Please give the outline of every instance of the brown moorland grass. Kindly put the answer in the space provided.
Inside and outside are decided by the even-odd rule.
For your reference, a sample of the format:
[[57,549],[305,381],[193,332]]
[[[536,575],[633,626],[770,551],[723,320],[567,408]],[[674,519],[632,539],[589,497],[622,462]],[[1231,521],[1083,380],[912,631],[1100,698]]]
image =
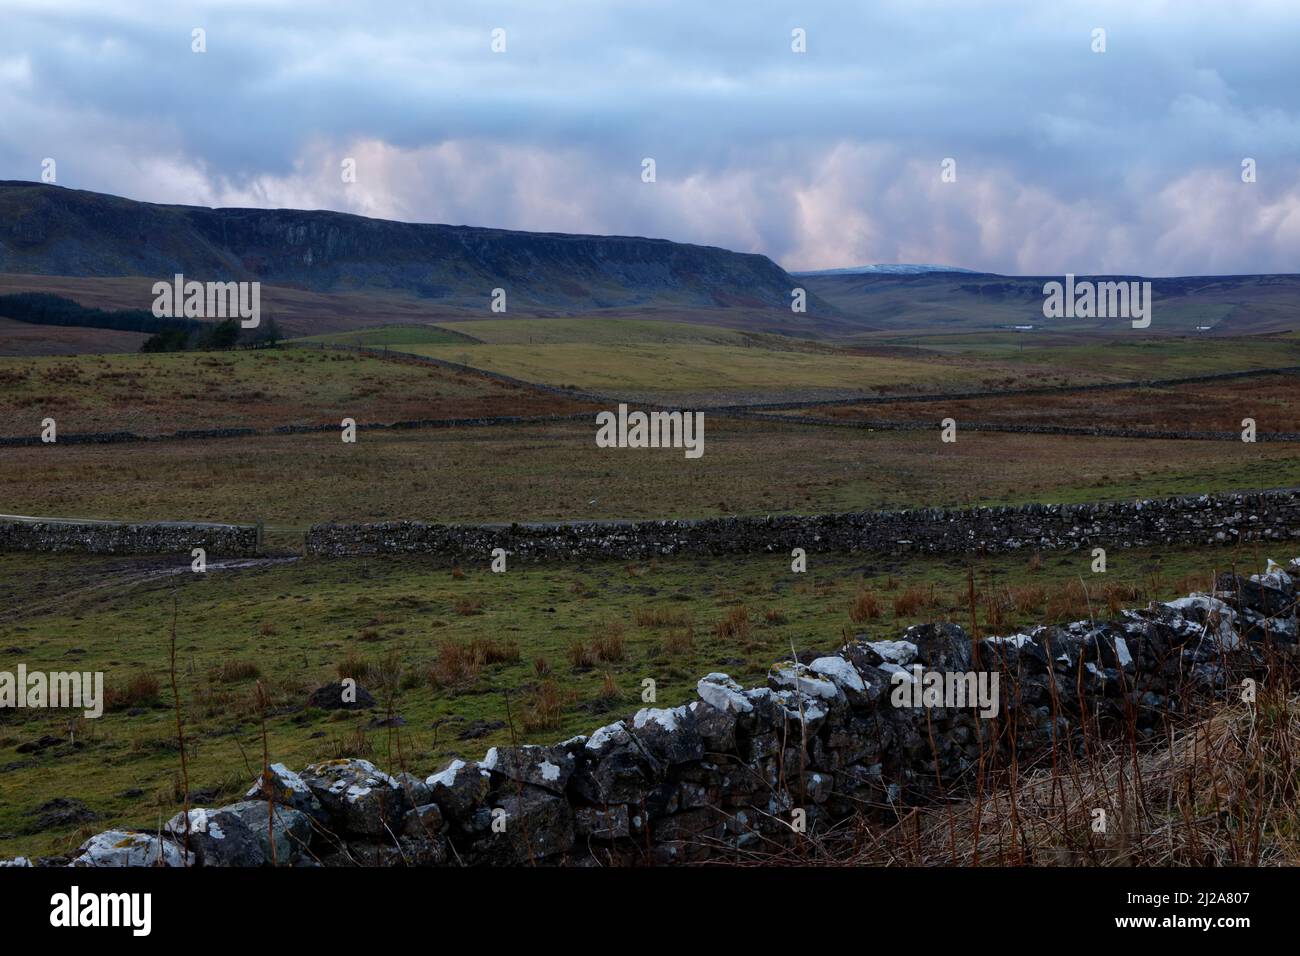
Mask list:
[[[7,468],[0,469],[0,498],[11,513],[134,520],[265,521],[272,542],[300,543],[302,531],[316,522],[399,520],[489,521],[688,517],[728,514],[811,513],[885,508],[1049,501],[1075,502],[1300,485],[1300,445],[1154,441],[971,433],[946,446],[930,433],[871,433],[834,429],[720,421],[710,424],[704,466],[658,450],[598,449],[585,423],[387,433],[361,432],[355,446],[328,434],[126,445],[47,445],[4,449]],[[770,467],[773,446],[782,447],[782,468]]]
[[794,849],[743,857],[742,864],[848,866],[1295,866],[1300,863],[1300,802],[1296,798],[1295,755],[1300,749],[1300,696],[1284,682],[1265,691],[1255,706],[1234,700],[1214,705],[1197,718],[1174,722],[1154,746],[1138,746],[1124,740],[1093,741],[1084,755],[1058,753],[1031,766],[1001,786],[970,796],[912,809],[891,823],[863,815],[804,841]]
[[[1240,432],[1242,417],[1254,417],[1259,432],[1300,432],[1300,375],[1282,374],[1165,387],[1099,392],[1082,392],[975,399],[817,407],[780,412],[787,415],[830,418],[845,421],[872,420],[906,422],[938,422],[947,417],[962,421],[1117,428]],[[1300,357],[1280,355],[1277,364],[1300,364]]]
[[0,358],[0,422],[6,422],[2,435],[25,433],[20,423],[54,416],[62,433],[130,431],[143,435],[226,427],[268,428],[289,423],[336,424],[348,416],[361,423],[509,415],[569,414],[591,407],[565,397],[499,382],[476,374],[458,372],[408,361],[374,358],[346,352],[283,348],[270,350],[18,358]]

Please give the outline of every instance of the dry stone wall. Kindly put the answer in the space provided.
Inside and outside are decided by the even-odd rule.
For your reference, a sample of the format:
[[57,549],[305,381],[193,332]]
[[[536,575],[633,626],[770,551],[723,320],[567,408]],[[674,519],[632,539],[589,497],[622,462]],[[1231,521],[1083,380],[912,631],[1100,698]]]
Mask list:
[[261,535],[258,526],[183,522],[159,522],[143,523],[35,518],[0,516],[0,552],[13,551],[58,553],[71,552],[123,555],[130,554],[183,554],[188,557],[193,548],[202,548],[211,556],[251,556],[261,552]]
[[309,530],[306,543],[310,554],[335,556],[404,553],[442,554],[458,560],[487,560],[496,547],[521,560],[643,559],[659,556],[790,552],[796,546],[811,552],[940,553],[1001,552],[1023,549],[1065,549],[1096,546],[1133,546],[1183,543],[1207,545],[1300,539],[1300,490],[1285,490],[1246,494],[1209,495],[1129,502],[960,509],[925,509],[804,516],[734,517],[694,520],[492,525],[448,525],[406,521],[355,525],[318,524]]
[[[178,813],[159,833],[118,829],[95,835],[68,857],[38,860],[37,864],[84,866],[165,865],[248,866],[668,864],[729,857],[789,844],[857,814],[888,817],[911,805],[971,791],[981,767],[994,773],[1058,747],[1057,754],[1085,752],[1084,727],[1101,734],[1135,734],[1139,743],[1164,741],[1168,722],[1217,697],[1240,701],[1239,680],[1294,668],[1297,660],[1296,580],[1300,559],[1247,578],[1223,574],[1212,591],[1129,611],[1106,623],[1083,621],[976,640],[956,625],[917,625],[891,641],[859,637],[835,654],[778,663],[762,687],[744,688],[721,672],[700,679],[697,699],[675,708],[650,708],[559,744],[495,747],[479,761],[457,760],[427,777],[382,770],[362,758],[326,760],[296,772],[274,763],[237,804]],[[1000,702],[986,714],[970,707],[899,703],[894,691],[928,673],[997,675]]]

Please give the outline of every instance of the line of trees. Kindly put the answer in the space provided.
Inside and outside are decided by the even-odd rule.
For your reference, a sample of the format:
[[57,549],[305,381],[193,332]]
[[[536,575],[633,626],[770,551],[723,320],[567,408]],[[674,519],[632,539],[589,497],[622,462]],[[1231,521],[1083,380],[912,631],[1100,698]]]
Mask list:
[[193,350],[227,350],[237,348],[257,348],[274,347],[283,337],[273,318],[263,318],[256,329],[244,329],[237,318],[228,318],[217,322],[199,322],[197,330],[177,329],[165,330],[154,334],[141,345],[141,352],[167,352]]
[[272,347],[283,338],[273,318],[264,318],[256,329],[243,329],[236,318],[213,322],[190,318],[160,317],[145,309],[109,310],[87,307],[64,297],[48,293],[31,292],[0,295],[0,317],[41,325],[90,327],[151,334],[141,348],[141,352],[163,352],[193,350],[223,350],[241,347]]

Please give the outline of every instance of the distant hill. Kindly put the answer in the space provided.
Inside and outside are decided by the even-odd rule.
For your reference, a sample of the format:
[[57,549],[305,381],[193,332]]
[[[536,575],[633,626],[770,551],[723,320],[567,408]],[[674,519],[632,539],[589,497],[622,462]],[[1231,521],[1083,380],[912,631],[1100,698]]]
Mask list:
[[[317,293],[375,292],[404,294],[450,307],[485,309],[493,288],[505,288],[510,308],[582,311],[616,308],[782,310],[788,319],[793,278],[765,256],[648,238],[523,232],[465,226],[404,223],[325,211],[212,208],[145,203],[98,193],[30,182],[0,181],[0,273],[43,276],[167,278],[178,272],[199,280],[250,280]],[[808,314],[833,316],[835,310],[810,296]]]
[[[1031,324],[1043,329],[1124,333],[1126,325],[1113,319],[1068,320],[1043,318],[1043,283],[1063,280],[1063,275],[1010,277],[983,273],[926,272],[910,274],[841,274],[798,277],[810,293],[834,305],[845,315],[865,325],[888,331],[944,330],[971,331]],[[1300,274],[1152,278],[1153,317],[1149,333],[1240,335],[1300,329]],[[1137,280],[1137,276],[1078,276],[1077,280]]]
[[974,270],[951,266],[920,264],[875,264],[852,267],[790,272],[791,275],[803,277],[808,276],[859,275],[874,274],[905,275],[928,273],[958,273],[979,274]]

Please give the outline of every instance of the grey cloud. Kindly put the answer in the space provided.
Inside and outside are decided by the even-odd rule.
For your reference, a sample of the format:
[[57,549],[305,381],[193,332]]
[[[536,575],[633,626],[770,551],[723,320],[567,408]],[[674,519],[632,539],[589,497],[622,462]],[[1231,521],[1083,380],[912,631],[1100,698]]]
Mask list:
[[[309,204],[375,214],[523,228],[632,232],[764,252],[794,268],[907,258],[1003,271],[1258,271],[1294,268],[1300,244],[1293,218],[1300,181],[1299,24],[1283,3],[1084,3],[828,2],[807,10],[777,2],[616,4],[585,0],[559,5],[519,3],[229,3],[118,13],[85,3],[12,5],[0,43],[0,177],[34,179],[46,154],[60,158],[61,183],[158,201]],[[349,193],[337,184],[337,159],[361,150],[382,173]],[[659,183],[642,189],[638,163],[647,154],[659,162]],[[1246,187],[1236,173],[1247,154],[1260,162],[1260,182]],[[497,25],[508,29],[509,53],[490,54],[488,32]],[[958,159],[958,183],[937,187],[939,161]],[[794,25],[808,29],[809,54],[788,52]],[[208,54],[189,52],[192,26],[208,29]],[[1108,52],[1088,50],[1093,26],[1107,29]],[[1220,230],[1177,243],[1169,237],[1188,229]]]

